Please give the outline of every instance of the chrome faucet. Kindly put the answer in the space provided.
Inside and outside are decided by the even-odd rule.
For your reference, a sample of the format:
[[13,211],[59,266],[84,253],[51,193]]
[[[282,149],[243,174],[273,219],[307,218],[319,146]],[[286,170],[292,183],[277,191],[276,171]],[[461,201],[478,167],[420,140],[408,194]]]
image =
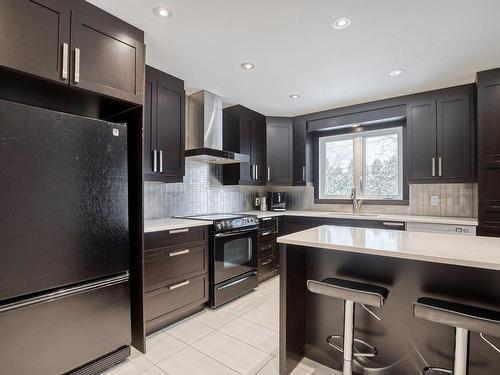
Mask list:
[[357,215],[363,203],[363,200],[361,199],[357,199],[357,194],[356,187],[352,187],[350,200],[351,199],[352,200],[353,214]]

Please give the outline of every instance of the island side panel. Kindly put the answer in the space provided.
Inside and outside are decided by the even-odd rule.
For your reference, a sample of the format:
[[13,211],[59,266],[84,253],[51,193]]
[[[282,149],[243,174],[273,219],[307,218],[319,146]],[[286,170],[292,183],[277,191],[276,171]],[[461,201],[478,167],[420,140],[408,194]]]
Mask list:
[[305,331],[305,308],[304,304],[306,295],[305,272],[304,248],[288,245],[280,247],[280,262],[281,266],[280,281],[280,321],[279,352],[280,356],[279,371],[281,375],[285,375],[290,373],[304,357]]
[[[305,256],[305,278],[319,280],[333,276],[377,284],[390,289],[389,297],[383,309],[371,308],[383,320],[379,322],[360,306],[356,304],[355,329],[355,336],[377,347],[379,354],[374,358],[357,359],[356,373],[362,373],[363,366],[366,373],[385,375],[421,375],[421,369],[427,365],[448,368],[453,368],[454,328],[414,318],[412,314],[412,305],[419,297],[428,296],[493,309],[500,310],[500,272],[496,271],[385,257],[309,248],[303,248]],[[334,334],[342,335],[343,313],[343,305],[341,301],[308,292],[305,297],[305,355],[310,358],[330,367],[341,370],[342,356],[326,343],[326,336]],[[471,333],[470,346],[469,375],[488,375],[497,374],[500,367],[500,355],[483,342],[478,333]],[[500,338],[490,338],[495,343],[500,345]]]

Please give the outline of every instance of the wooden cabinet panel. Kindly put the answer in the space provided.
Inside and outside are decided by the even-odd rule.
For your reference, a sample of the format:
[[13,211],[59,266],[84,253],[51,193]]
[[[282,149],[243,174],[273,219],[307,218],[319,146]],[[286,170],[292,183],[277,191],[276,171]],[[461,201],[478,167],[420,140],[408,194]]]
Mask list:
[[267,118],[267,162],[268,168],[267,183],[270,185],[292,185],[293,181],[293,126],[291,118]]
[[223,149],[230,151],[249,155],[250,159],[249,163],[232,164],[223,166],[223,184],[228,185],[264,185],[266,181],[266,132],[265,117],[258,113],[240,105],[225,108],[223,112]]
[[168,231],[146,233],[144,237],[144,246],[145,250],[157,249],[184,244],[190,244],[202,242],[203,243],[208,241],[208,227],[196,227],[176,229]]
[[70,31],[70,7],[63,2],[52,0],[39,0],[35,1],[25,0],[1,0],[0,5],[0,65],[23,72],[59,82],[69,82],[68,78],[63,78],[62,74],[63,62],[63,43],[67,43],[69,55]]
[[416,179],[427,178],[437,176],[436,171],[437,166],[436,153],[436,100],[429,100],[421,102],[409,104],[407,116],[408,136],[408,144],[409,168],[408,179]]
[[169,77],[161,77],[158,82],[157,122],[157,148],[160,155],[160,174],[172,177],[180,177],[184,176],[185,164],[185,126],[184,122],[185,110],[185,99],[183,82],[179,80],[177,82]]
[[306,175],[307,171],[306,158],[306,148],[307,140],[306,125],[305,121],[299,121],[293,124],[293,185],[305,185],[307,177]]
[[151,67],[147,66],[146,69],[144,115],[144,173],[146,181],[173,182],[181,182],[185,173],[185,102],[184,82],[179,79]]
[[125,34],[112,23],[106,24],[79,12],[72,11],[71,22],[71,40],[73,68],[71,74],[71,83],[81,88],[128,101],[143,104],[143,79],[144,47],[143,43]]
[[455,179],[462,180],[472,178],[472,161],[473,143],[472,141],[473,131],[470,106],[471,97],[467,94],[454,96],[437,99],[437,138],[438,176],[449,179]]

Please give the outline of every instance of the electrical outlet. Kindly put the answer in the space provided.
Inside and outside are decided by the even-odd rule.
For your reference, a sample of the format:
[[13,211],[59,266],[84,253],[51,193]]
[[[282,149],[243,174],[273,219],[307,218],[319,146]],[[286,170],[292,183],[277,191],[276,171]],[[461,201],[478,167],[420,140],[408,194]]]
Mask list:
[[434,195],[429,198],[431,198],[430,201],[430,205],[433,206],[438,206],[439,204],[439,196],[436,196]]
[[255,200],[255,205],[256,207],[260,206],[260,202],[261,203],[260,197],[256,197]]

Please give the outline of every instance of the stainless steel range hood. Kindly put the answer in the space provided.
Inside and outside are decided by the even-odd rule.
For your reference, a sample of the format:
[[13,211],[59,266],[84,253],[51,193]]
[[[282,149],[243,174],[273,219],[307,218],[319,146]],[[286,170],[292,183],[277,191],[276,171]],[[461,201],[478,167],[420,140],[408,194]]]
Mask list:
[[188,112],[186,128],[186,160],[219,164],[231,164],[251,161],[248,155],[222,150],[223,142],[222,138],[223,132],[222,103],[222,99],[213,93],[206,91],[201,91],[187,97]]

